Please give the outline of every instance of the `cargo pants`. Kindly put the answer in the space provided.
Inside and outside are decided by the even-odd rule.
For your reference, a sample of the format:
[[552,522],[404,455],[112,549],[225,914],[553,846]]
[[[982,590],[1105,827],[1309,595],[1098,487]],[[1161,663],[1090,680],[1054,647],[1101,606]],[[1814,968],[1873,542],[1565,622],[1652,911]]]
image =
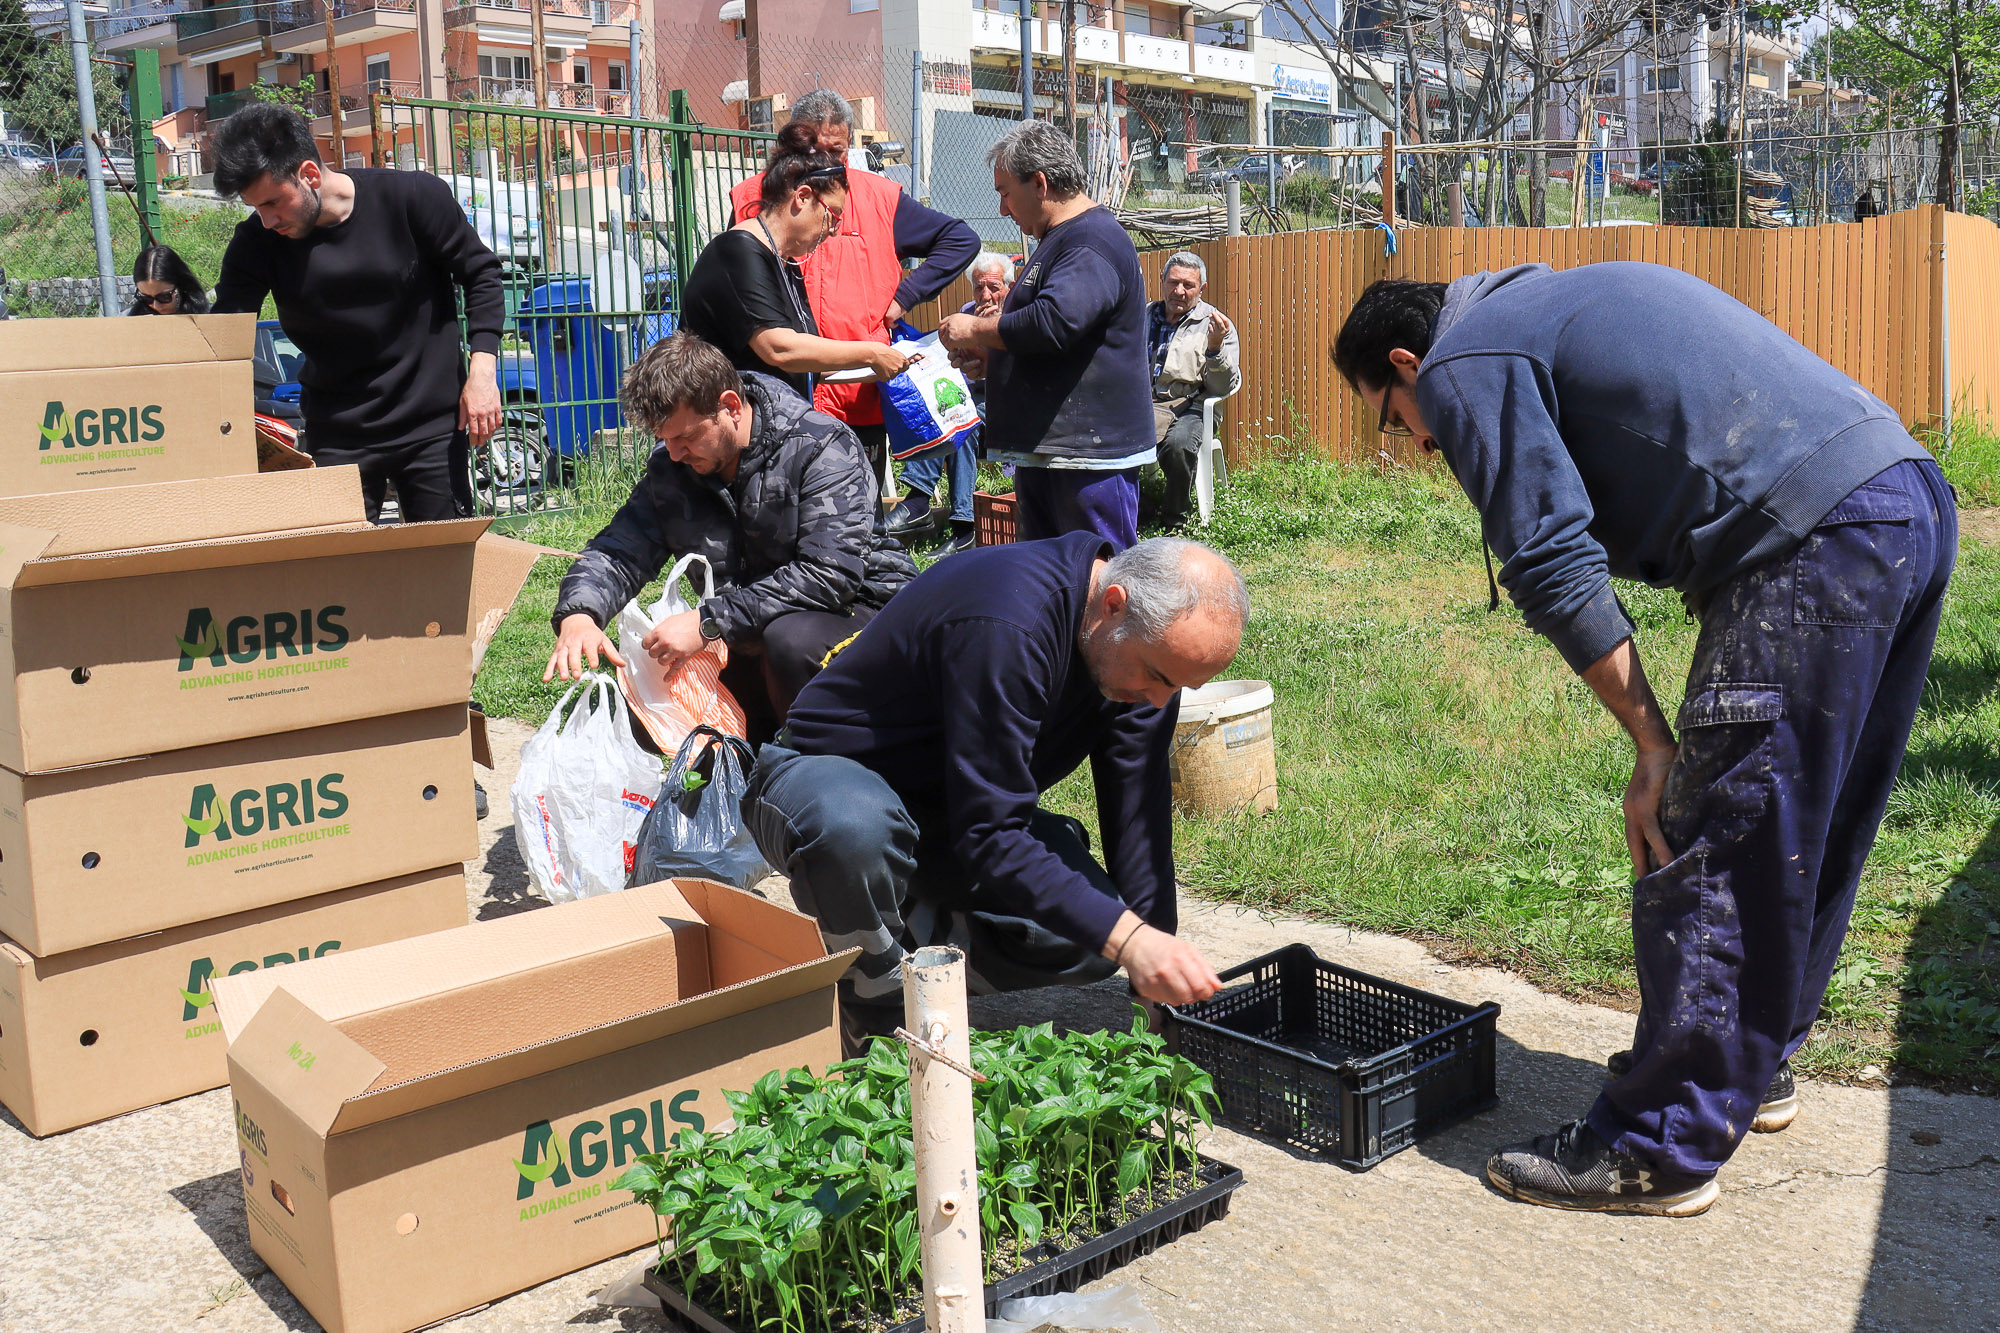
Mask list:
[[1899,462],[1845,497],[1792,553],[1739,575],[1708,598],[1678,725],[1680,747],[1661,800],[1661,826],[1675,859],[1636,882],[1631,919],[1641,1000],[1630,1074],[1607,1085],[1589,1114],[1590,1125],[1611,1147],[1664,1170],[1690,1176],[1712,1176],[1736,1149],[1779,1065],[1803,1044],[1819,1009],[1846,934],[1857,885],[1903,757],[1923,687],[1957,547],[1957,516],[1951,491],[1934,462]]
[[[843,1006],[902,1012],[902,959],[919,947],[951,943],[966,953],[970,993],[994,993],[1047,986],[1092,984],[1116,972],[1113,962],[1033,921],[979,906],[976,882],[953,853],[942,812],[913,812],[880,775],[846,757],[802,755],[778,743],[762,746],[742,802],[744,821],[768,863],[789,877],[797,908],[816,920],[829,952],[859,945],[861,954],[840,984]],[[1090,855],[1084,828],[1077,820],[1036,810],[1029,833],[1104,893],[1120,898],[1109,876]]]

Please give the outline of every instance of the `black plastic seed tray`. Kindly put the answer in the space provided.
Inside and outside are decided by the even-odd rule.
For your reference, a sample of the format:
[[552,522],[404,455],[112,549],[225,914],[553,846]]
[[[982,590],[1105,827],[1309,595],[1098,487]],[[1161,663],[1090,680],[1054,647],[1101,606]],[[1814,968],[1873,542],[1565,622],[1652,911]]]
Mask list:
[[[998,1317],[998,1305],[1003,1299],[1069,1293],[1227,1214],[1233,1192],[1243,1183],[1242,1171],[1227,1164],[1202,1157],[1200,1168],[1203,1184],[1190,1193],[1113,1230],[1058,1252],[986,1288],[986,1316]],[[734,1325],[714,1316],[653,1270],[644,1277],[644,1286],[663,1300],[667,1324],[694,1333],[743,1333]],[[883,1333],[924,1333],[922,1315],[887,1329]]]
[[1220,974],[1225,983],[1247,976],[1250,980],[1193,1005],[1164,1008],[1166,1046],[1212,1075],[1223,1123],[1325,1154],[1354,1170],[1366,1170],[1441,1127],[1495,1105],[1496,1003],[1469,1005],[1326,962],[1304,944],[1294,944]]

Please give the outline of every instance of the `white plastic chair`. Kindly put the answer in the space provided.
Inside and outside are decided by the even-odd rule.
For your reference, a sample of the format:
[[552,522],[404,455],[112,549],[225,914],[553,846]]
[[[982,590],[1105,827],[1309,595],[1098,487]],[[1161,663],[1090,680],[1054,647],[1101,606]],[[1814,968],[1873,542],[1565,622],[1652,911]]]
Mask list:
[[1219,407],[1231,395],[1204,398],[1202,405],[1202,430],[1194,482],[1194,488],[1200,526],[1206,527],[1211,517],[1217,485],[1227,485],[1226,461],[1217,425]]

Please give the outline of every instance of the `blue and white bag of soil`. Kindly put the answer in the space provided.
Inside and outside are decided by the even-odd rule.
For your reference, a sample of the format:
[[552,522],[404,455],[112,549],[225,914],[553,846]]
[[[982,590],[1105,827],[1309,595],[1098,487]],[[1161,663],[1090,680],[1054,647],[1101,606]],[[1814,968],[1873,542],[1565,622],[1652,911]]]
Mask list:
[[882,411],[892,456],[900,461],[942,446],[980,424],[982,420],[964,376],[953,367],[935,332],[921,335],[906,324],[899,324],[894,348],[917,360],[908,369],[880,386]]

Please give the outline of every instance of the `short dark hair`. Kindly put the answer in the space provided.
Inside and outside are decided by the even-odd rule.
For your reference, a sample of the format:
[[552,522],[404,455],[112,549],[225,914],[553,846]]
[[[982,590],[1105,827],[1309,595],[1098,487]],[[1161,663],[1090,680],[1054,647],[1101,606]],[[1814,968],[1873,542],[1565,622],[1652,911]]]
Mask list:
[[649,347],[626,372],[619,397],[627,418],[654,432],[685,406],[705,417],[719,412],[723,393],[743,394],[743,383],[736,369],[718,348],[691,333],[679,332]]
[[759,202],[764,209],[775,208],[802,183],[809,184],[816,198],[822,198],[829,188],[837,186],[844,190],[847,185],[846,170],[836,158],[817,147],[817,126],[794,120],[781,130],[765,167]]
[[1446,284],[1383,278],[1366,288],[1351,310],[1335,342],[1333,356],[1336,367],[1353,388],[1380,389],[1395,379],[1388,356],[1399,347],[1421,358],[1430,350],[1435,323],[1446,294]]
[[303,162],[322,162],[307,122],[297,110],[275,103],[253,103],[234,112],[214,133],[214,189],[223,196],[236,196],[267,174],[275,181],[293,180]]

